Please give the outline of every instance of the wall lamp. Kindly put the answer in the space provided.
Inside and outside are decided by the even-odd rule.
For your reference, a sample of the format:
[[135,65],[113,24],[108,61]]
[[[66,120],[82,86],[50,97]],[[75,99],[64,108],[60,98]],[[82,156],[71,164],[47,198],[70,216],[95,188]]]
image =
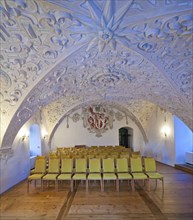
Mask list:
[[48,136],[48,134],[46,130],[42,130],[42,139],[46,139]]
[[167,125],[165,125],[163,126],[161,131],[164,136],[165,137],[169,136],[170,130],[169,126]]
[[46,139],[48,135],[44,135],[43,138],[44,139]]
[[22,135],[21,136],[21,140],[22,142],[26,140],[25,139],[29,137],[28,135],[24,134]]
[[24,136],[21,136],[21,141],[24,141],[26,137],[26,135],[22,135]]

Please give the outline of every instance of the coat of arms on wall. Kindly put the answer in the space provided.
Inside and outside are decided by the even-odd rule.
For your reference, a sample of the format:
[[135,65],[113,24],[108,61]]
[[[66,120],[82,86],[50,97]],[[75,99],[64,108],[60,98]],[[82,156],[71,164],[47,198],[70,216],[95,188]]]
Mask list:
[[83,123],[84,127],[88,129],[90,133],[95,133],[97,137],[101,137],[103,135],[101,134],[105,132],[109,129],[107,128],[112,128],[113,114],[114,113],[107,108],[107,107],[100,105],[94,105],[83,109]]

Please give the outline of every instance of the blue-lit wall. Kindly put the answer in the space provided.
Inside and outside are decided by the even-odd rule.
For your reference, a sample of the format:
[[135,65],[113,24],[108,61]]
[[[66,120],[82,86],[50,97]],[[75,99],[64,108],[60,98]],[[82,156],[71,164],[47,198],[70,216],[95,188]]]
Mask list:
[[191,130],[176,116],[174,116],[174,136],[175,142],[176,158],[176,162],[177,164],[181,164],[185,163],[185,156],[186,152],[193,152],[193,134]]

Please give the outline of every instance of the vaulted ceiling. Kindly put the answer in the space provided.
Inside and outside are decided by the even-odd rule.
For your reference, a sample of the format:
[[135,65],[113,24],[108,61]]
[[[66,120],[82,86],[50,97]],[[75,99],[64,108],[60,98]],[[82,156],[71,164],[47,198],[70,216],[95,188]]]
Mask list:
[[1,137],[2,147],[11,146],[15,136],[22,125],[38,111],[43,111],[47,118],[49,129],[52,130],[65,114],[86,104],[100,103],[128,111],[131,117],[145,129],[147,119],[153,110],[158,106],[176,115],[192,129],[193,120],[192,111],[192,100],[193,90],[192,86],[193,72],[193,19],[192,10],[193,4],[192,0],[78,0],[2,0],[0,4],[1,18],[0,32],[1,48],[0,56],[1,60],[0,80],[1,84],[0,98],[1,126]]

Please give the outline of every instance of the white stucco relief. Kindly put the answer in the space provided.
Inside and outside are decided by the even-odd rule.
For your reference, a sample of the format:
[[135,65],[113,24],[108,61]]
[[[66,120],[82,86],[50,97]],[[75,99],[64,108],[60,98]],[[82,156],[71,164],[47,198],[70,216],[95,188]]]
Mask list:
[[[0,93],[1,103],[1,114],[4,124],[2,134],[6,135],[1,146],[10,146],[17,131],[37,110],[62,97],[64,109],[63,115],[66,110],[86,101],[97,99],[105,101],[119,101],[130,109],[134,100],[145,100],[156,104],[179,116],[190,128],[192,124],[192,71],[191,67],[192,59],[192,15],[189,9],[192,5],[192,1],[186,1],[182,3],[175,1],[127,1],[126,5],[122,6],[122,1],[46,1],[54,4],[49,4],[44,1],[1,1],[1,8],[1,50],[2,68],[0,74],[0,78],[3,86]],[[78,48],[85,45],[78,53],[65,59],[71,48]],[[61,118],[56,116],[51,116],[48,120],[54,117]]]

